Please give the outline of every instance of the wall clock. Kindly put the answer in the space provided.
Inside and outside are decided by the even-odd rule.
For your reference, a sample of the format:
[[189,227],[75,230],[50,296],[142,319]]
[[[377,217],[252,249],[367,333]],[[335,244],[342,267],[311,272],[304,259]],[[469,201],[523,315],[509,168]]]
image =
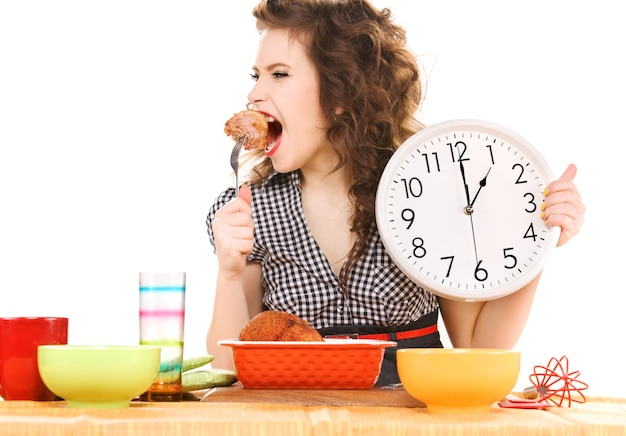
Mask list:
[[502,297],[514,292],[538,275],[558,240],[560,227],[547,228],[540,216],[545,190],[554,177],[545,160],[533,146],[517,134],[499,125],[479,120],[451,120],[427,127],[412,136],[400,146],[389,161],[380,179],[376,200],[376,220],[384,246],[394,261],[406,275],[426,289],[440,296],[465,301],[484,301]]

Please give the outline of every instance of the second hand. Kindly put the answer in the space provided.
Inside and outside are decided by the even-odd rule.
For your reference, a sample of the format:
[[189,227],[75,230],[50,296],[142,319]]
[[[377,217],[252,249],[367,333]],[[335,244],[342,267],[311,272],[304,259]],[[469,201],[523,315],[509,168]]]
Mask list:
[[477,251],[475,234],[473,220],[473,214],[469,214],[471,226],[473,242],[475,255],[476,262],[477,266],[479,261],[478,258]]

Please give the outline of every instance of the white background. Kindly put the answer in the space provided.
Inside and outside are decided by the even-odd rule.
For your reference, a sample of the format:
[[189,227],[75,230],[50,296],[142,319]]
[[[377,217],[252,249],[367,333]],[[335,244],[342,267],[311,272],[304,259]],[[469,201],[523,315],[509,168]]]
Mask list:
[[[228,158],[233,143],[222,131],[225,120],[245,105],[258,38],[250,11],[256,0],[224,2],[190,1],[18,1],[0,2],[0,316],[51,315],[70,317],[70,342],[85,344],[133,344],[138,342],[138,272],[144,270],[187,271],[186,357],[205,354],[204,336],[210,320],[216,261],[206,233],[205,216],[215,196],[232,182]],[[424,116],[428,124],[454,118],[479,118],[502,124],[524,136],[542,152],[558,177],[571,161],[579,166],[577,182],[588,209],[584,231],[567,245],[556,250],[544,272],[528,325],[516,348],[523,353],[518,389],[528,386],[534,365],[546,365],[551,357],[569,356],[571,370],[579,370],[592,395],[626,395],[622,356],[626,324],[624,310],[624,253],[623,209],[624,135],[625,70],[623,43],[626,37],[618,2],[608,1],[424,1],[378,0],[375,5],[392,7],[398,22],[407,27],[411,48],[421,57],[428,79]]]

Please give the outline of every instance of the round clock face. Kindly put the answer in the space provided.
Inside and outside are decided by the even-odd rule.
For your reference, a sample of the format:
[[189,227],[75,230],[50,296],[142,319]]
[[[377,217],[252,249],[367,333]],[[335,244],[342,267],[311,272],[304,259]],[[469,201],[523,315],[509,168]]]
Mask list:
[[453,120],[429,126],[409,138],[392,156],[381,177],[376,198],[376,218],[382,240],[392,259],[406,275],[426,289],[440,296],[465,301],[483,301],[502,297],[516,291],[539,274],[558,239],[560,228],[546,228],[541,216],[545,188],[554,177],[543,157],[524,139],[507,129],[491,123],[475,120]]

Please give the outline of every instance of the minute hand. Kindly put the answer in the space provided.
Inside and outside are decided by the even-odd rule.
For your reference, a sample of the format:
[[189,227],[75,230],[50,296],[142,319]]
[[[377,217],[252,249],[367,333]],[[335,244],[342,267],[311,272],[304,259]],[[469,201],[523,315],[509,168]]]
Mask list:
[[468,209],[470,206],[470,199],[469,188],[466,179],[464,167],[463,163],[463,159],[459,158],[459,163],[462,180],[464,185],[464,189],[466,197],[467,205]]
[[487,180],[487,178],[491,170],[491,167],[490,167],[486,175],[480,180],[479,184],[479,188],[470,204],[470,208],[473,207],[474,204],[482,188],[486,186]]

